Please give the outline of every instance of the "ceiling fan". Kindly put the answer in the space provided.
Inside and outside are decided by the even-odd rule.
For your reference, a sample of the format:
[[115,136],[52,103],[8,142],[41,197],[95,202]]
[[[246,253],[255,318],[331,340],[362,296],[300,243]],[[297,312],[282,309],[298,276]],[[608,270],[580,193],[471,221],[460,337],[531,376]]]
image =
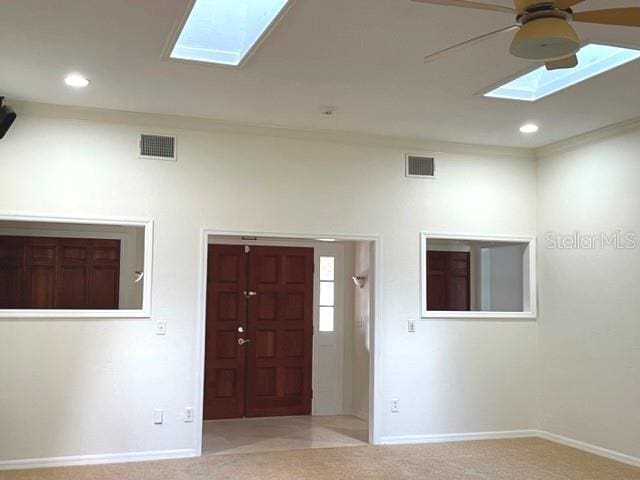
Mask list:
[[578,65],[577,53],[580,49],[580,40],[570,21],[610,25],[640,27],[640,7],[616,8],[588,11],[574,12],[572,8],[586,0],[514,0],[514,7],[493,4],[472,0],[411,0],[417,3],[432,4],[468,8],[514,14],[516,18],[515,24],[471,39],[426,56],[424,62],[434,60],[457,49],[478,43],[500,33],[517,30],[510,49],[512,55],[523,59],[544,61],[547,70],[568,69]]

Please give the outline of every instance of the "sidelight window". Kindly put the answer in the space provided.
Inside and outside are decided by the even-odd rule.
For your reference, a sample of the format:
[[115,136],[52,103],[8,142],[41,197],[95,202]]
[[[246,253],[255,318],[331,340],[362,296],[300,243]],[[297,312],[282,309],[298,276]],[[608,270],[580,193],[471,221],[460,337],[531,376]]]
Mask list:
[[319,328],[320,332],[334,332],[335,328],[335,257],[331,256],[320,256],[320,283],[319,306]]

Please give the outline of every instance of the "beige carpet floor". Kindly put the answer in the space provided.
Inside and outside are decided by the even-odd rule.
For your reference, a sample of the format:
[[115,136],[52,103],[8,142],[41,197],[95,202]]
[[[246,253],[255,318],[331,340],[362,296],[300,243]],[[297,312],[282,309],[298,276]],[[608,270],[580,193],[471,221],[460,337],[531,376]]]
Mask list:
[[130,480],[214,480],[229,479],[252,480],[314,480],[318,479],[343,480],[359,479],[388,480],[418,479],[425,480],[640,480],[640,469],[622,464],[540,439],[518,439],[407,446],[374,447],[370,446],[227,455],[206,455],[200,458],[183,460],[7,472],[0,472],[0,480],[100,480],[107,479]]

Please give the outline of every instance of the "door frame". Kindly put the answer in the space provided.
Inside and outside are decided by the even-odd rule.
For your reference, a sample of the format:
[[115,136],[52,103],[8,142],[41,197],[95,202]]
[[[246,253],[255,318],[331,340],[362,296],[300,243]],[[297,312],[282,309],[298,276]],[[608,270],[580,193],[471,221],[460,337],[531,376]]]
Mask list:
[[371,242],[374,251],[373,258],[374,278],[370,279],[373,283],[371,303],[372,309],[370,332],[369,397],[369,444],[380,444],[380,429],[381,421],[379,404],[380,398],[379,392],[380,388],[377,374],[380,363],[380,351],[378,340],[381,336],[381,325],[379,319],[381,308],[381,281],[382,277],[381,260],[381,252],[382,244],[380,235],[350,235],[283,233],[247,231],[219,230],[211,228],[202,228],[200,235],[200,260],[198,290],[198,310],[195,353],[196,377],[196,385],[194,399],[194,422],[196,426],[194,430],[195,442],[197,455],[202,455],[202,437],[204,390],[204,379],[206,340],[206,283],[209,237],[250,237],[267,238],[271,240],[293,243],[297,240],[311,241],[321,239],[331,238],[337,241],[358,241]]

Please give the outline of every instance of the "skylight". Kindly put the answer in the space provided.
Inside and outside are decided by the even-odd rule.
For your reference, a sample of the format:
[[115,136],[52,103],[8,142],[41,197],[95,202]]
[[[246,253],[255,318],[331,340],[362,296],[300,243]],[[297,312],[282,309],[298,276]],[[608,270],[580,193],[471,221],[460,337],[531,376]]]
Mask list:
[[288,4],[290,0],[196,0],[194,5],[171,53],[171,58],[238,66],[252,49],[262,38]]
[[575,68],[549,71],[544,67],[539,68],[505,84],[485,94],[486,97],[499,98],[533,102],[630,62],[640,58],[640,50],[597,44],[587,44],[577,54],[579,63]]

